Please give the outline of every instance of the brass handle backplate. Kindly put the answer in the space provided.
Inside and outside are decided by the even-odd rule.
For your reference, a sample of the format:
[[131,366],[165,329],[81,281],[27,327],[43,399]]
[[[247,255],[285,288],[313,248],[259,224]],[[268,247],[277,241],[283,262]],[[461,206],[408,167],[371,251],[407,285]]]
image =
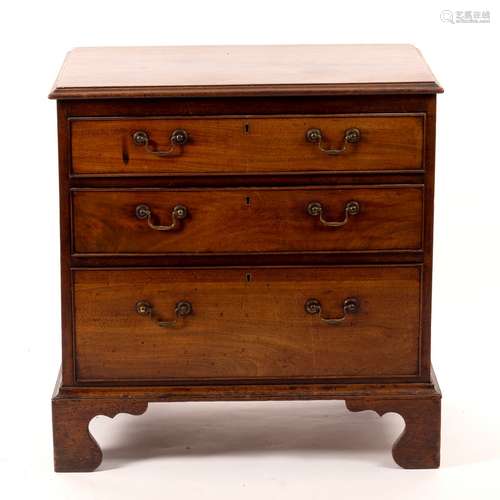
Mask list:
[[320,222],[325,226],[330,227],[339,227],[345,225],[348,221],[349,217],[359,214],[360,210],[360,204],[356,201],[350,201],[345,205],[344,210],[344,219],[340,221],[328,221],[324,219],[323,214],[323,205],[319,202],[315,201],[311,202],[307,205],[307,211],[308,215],[315,217],[319,217]]
[[174,327],[178,322],[178,318],[182,318],[192,314],[192,304],[188,301],[181,301],[177,302],[174,310],[176,318],[175,320],[163,320],[155,319],[154,315],[154,311],[153,307],[150,302],[143,300],[136,302],[135,308],[137,313],[142,316],[147,316],[159,326],[166,328],[170,328]]
[[132,138],[135,145],[145,147],[146,151],[160,157],[166,157],[177,156],[182,153],[182,147],[189,142],[189,135],[185,129],[176,129],[171,133],[170,138],[171,147],[167,150],[162,150],[154,149],[151,144],[151,140],[147,132],[141,130],[133,133]]
[[352,128],[345,130],[344,137],[343,141],[344,141],[343,145],[340,149],[330,148],[323,145],[324,138],[322,132],[319,128],[312,128],[306,131],[306,140],[311,143],[318,145],[319,150],[331,156],[339,155],[347,151],[348,144],[355,144],[360,142],[361,138],[361,134],[360,130],[356,128]]
[[354,297],[349,297],[344,300],[343,305],[343,316],[336,318],[326,318],[322,316],[322,307],[321,303],[318,299],[312,298],[308,299],[305,304],[305,310],[308,314],[315,315],[319,315],[320,319],[325,323],[329,325],[337,325],[341,323],[346,319],[347,315],[357,313],[360,307],[359,300]]
[[145,204],[141,204],[136,207],[135,212],[137,218],[143,220],[141,219],[146,219],[149,227],[152,229],[160,231],[168,231],[173,230],[179,225],[179,221],[185,219],[188,214],[188,209],[183,205],[176,205],[172,210],[172,223],[168,225],[157,225],[152,222],[152,212],[149,206]]

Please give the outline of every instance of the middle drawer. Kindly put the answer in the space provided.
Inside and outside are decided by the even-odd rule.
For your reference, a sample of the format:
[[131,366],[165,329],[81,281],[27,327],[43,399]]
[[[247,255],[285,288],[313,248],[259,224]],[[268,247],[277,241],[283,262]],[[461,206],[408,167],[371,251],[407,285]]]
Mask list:
[[421,185],[388,186],[233,189],[184,189],[180,190],[160,189],[76,189],[72,191],[73,225],[73,254],[139,254],[208,253],[299,252],[417,250],[422,249],[423,189]]

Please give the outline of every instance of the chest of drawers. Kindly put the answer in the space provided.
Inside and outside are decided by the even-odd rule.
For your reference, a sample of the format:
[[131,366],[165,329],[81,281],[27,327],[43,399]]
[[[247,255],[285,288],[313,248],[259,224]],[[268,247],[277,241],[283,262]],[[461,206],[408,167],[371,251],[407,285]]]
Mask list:
[[430,334],[435,121],[436,94],[442,91],[416,48],[403,45],[333,46],[108,48],[76,49],[69,53],[50,96],[57,100],[60,184],[62,300],[62,367],[52,402],[55,469],[59,471],[94,471],[103,455],[88,430],[90,420],[98,414],[143,413],[150,402],[248,400],[341,399],[351,411],[397,412],[405,419],[405,430],[392,449],[395,461],[404,468],[431,468],[439,465],[441,395],[430,363]]

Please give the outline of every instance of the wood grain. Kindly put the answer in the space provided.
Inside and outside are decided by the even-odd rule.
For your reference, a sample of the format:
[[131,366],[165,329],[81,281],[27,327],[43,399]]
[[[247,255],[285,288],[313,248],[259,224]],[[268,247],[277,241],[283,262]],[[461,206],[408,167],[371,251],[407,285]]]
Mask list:
[[[230,379],[361,376],[377,377],[418,375],[420,320],[420,271],[418,267],[338,267],[338,268],[219,270],[83,270],[74,272],[77,375],[79,381],[108,380],[208,379],[215,378]],[[346,297],[357,297],[361,304],[359,313],[349,315],[343,324],[332,326],[322,323],[319,317],[307,314],[303,308],[308,297],[320,299],[325,317],[342,317],[342,304]],[[173,320],[175,304],[182,299],[192,302],[193,312],[174,328],[161,328],[150,318],[138,315],[135,310],[135,303],[145,299],[153,305],[155,312],[153,319]]]
[[[416,49],[410,46],[308,46],[300,47],[119,48],[79,49],[70,54],[51,95],[58,101],[61,231],[62,320],[62,376],[53,399],[54,449],[56,471],[94,470],[103,455],[88,431],[88,423],[96,414],[142,413],[149,402],[247,400],[344,399],[352,411],[398,412],[406,421],[405,431],[394,447],[393,457],[404,468],[439,466],[440,394],[430,363],[435,124],[435,93],[443,91]],[[189,202],[190,216],[170,239],[161,239],[133,215],[134,202],[150,202],[156,223],[168,223],[172,204],[182,200]],[[321,195],[327,219],[337,219],[351,195],[362,196],[362,212],[333,234],[304,212],[310,194]],[[186,127],[191,139],[178,157],[159,159],[130,142],[137,125],[147,129],[153,147],[165,148],[174,127]],[[337,157],[328,157],[304,139],[307,127],[321,127],[329,147],[340,147],[346,127],[360,127],[363,140]],[[361,310],[336,327],[323,324],[317,316],[306,315],[303,304],[310,295],[321,300],[325,316],[340,317],[344,297],[358,294]],[[194,313],[173,329],[162,328],[135,312],[135,303],[142,298],[154,304],[154,319],[171,319],[177,300],[192,300]]]
[[125,47],[76,48],[68,54],[50,95],[51,98],[128,97],[132,96],[141,97],[180,95],[198,96],[205,95],[264,94],[268,95],[329,93],[342,92],[371,92],[416,93],[443,92],[418,50],[410,45],[374,45],[211,46]]
[[284,380],[279,382],[266,380],[247,383],[219,381],[208,384],[191,381],[187,384],[180,383],[131,385],[127,383],[113,384],[109,382],[58,387],[57,392],[58,396],[64,398],[113,398],[142,399],[152,402],[215,401],[231,401],[254,400],[262,401],[281,400],[316,400],[359,399],[368,397],[395,399],[425,399],[429,397],[441,397],[433,372],[429,381],[406,381],[399,379],[387,383],[387,379],[366,381],[356,379],[347,383],[343,380],[332,380],[294,381],[290,383]]
[[104,415],[112,418],[119,413],[127,413],[141,416],[146,410],[148,405],[147,401],[118,399],[100,399],[96,400],[61,398],[56,397],[52,401],[53,444],[54,448],[54,471],[59,472],[90,472],[95,470],[100,464],[102,460],[102,452],[98,444],[90,433],[88,427],[92,418],[98,415]]
[[[436,96],[416,95],[377,95],[297,97],[254,97],[242,96],[232,99],[218,97],[190,99],[180,98],[63,100],[58,102],[59,159],[60,182],[63,325],[62,337],[63,353],[63,382],[68,387],[75,384],[74,335],[72,322],[71,267],[119,266],[228,266],[315,265],[410,262],[424,262],[424,288],[422,292],[423,316],[421,371],[416,380],[428,380],[430,375],[430,324],[432,253],[432,219]],[[346,182],[350,184],[425,183],[425,207],[424,212],[425,252],[396,253],[386,252],[340,253],[295,253],[213,254],[157,255],[151,254],[129,257],[124,255],[99,257],[71,255],[71,199],[69,191],[70,187],[132,188],[199,187],[276,186],[303,185],[318,186],[341,185]],[[74,177],[71,173],[71,142],[69,122],[74,116],[91,118],[109,116],[131,117],[160,116],[262,115],[267,113],[308,115],[315,114],[424,113],[426,117],[424,147],[425,170],[418,175],[381,170],[376,173],[347,174],[339,172],[325,172],[321,175],[312,174],[282,175],[241,175],[235,176],[211,175],[142,176],[88,176]]]
[[229,385],[152,387],[63,387],[59,378],[52,401],[53,407],[55,470],[61,472],[79,472],[96,470],[102,459],[102,451],[88,431],[88,423],[94,416],[103,414],[112,417],[121,411],[138,415],[145,411],[149,402],[192,401],[252,400],[329,399],[345,400],[347,408],[352,411],[373,410],[381,415],[389,411],[399,413],[405,420],[405,429],[393,447],[393,456],[398,464],[406,468],[434,468],[439,466],[440,448],[440,407],[441,393],[434,373],[431,382],[426,384],[374,384],[338,384],[332,383],[297,385],[260,385],[233,386]]
[[[301,189],[187,190],[77,191],[73,191],[74,251],[78,254],[216,253],[301,252],[319,251],[418,250],[422,245],[423,194],[420,186],[395,187]],[[188,217],[180,222],[176,230],[160,231],[149,228],[147,221],[136,218],[135,209],[142,204],[148,205],[152,211],[154,224],[171,224],[173,206],[181,204],[188,208]],[[317,217],[307,214],[307,205],[315,200],[324,206],[324,219],[341,222],[345,217],[345,205],[353,200],[359,203],[361,213],[349,217],[345,225],[340,227],[325,227]]]
[[[72,170],[75,175],[104,174],[189,174],[216,173],[221,174],[285,172],[408,170],[422,170],[423,131],[424,115],[389,116],[381,115],[273,117],[260,117],[252,116],[235,118],[223,117],[140,119],[71,119]],[[133,134],[137,131],[146,131],[155,150],[170,150],[170,134],[177,129],[185,129],[189,135],[188,145],[174,148],[175,156],[161,157],[146,151],[145,147],[133,144]],[[345,130],[359,128],[362,140],[356,144],[349,144],[345,152],[336,156],[330,156],[319,150],[318,146],[306,141],[306,131],[312,128],[321,128],[326,147],[340,149],[344,144]]]
[[436,396],[425,399],[379,399],[371,397],[360,399],[346,399],[346,406],[351,411],[374,410],[381,416],[387,413],[392,412],[400,414],[405,419],[405,428],[394,444],[392,451],[393,458],[398,465],[407,469],[421,469],[438,468],[440,464],[441,418],[441,398]]

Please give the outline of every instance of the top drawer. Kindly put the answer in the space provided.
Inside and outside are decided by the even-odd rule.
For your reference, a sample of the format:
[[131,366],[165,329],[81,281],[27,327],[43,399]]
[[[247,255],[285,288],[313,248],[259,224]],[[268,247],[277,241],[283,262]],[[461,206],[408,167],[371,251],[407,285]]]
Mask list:
[[70,119],[71,129],[72,173],[76,175],[152,175],[290,173],[332,172],[409,171],[423,169],[424,114],[399,115],[377,114],[357,114],[359,115],[309,116],[174,117],[142,118],[74,118]]

